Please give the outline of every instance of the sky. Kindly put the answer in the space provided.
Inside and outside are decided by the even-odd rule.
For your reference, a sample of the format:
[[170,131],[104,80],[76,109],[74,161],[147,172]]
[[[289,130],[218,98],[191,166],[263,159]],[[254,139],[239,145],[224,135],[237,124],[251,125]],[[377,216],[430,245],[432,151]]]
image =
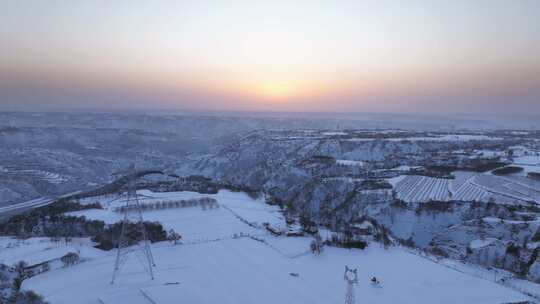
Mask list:
[[0,5],[0,109],[54,109],[59,108],[96,109],[179,109],[253,111],[440,113],[509,113],[540,114],[540,0],[410,0],[406,1],[370,0],[225,0],[219,1],[197,0],[162,1],[156,0],[1,0]]

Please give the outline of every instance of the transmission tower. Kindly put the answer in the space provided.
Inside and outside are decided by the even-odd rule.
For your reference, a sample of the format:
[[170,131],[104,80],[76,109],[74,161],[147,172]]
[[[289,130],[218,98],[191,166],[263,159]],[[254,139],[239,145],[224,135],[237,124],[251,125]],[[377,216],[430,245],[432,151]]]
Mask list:
[[127,171],[116,173],[123,174],[127,181],[127,193],[125,207],[123,211],[123,218],[120,237],[118,241],[117,253],[111,283],[114,284],[115,280],[123,265],[131,254],[136,255],[143,266],[150,276],[152,280],[154,279],[153,272],[155,265],[149,242],[144,224],[141,208],[136,191],[136,184],[137,176],[135,166],[131,165]]
[[354,287],[358,282],[357,269],[351,269],[347,267],[349,266],[345,266],[344,280],[346,281],[347,285],[346,289],[345,304],[355,304],[355,294]]

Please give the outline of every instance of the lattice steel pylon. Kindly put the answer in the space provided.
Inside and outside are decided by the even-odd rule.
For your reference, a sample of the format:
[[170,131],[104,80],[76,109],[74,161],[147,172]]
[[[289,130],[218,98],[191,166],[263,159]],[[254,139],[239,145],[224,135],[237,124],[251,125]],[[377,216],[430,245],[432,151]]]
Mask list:
[[116,278],[127,259],[130,254],[140,254],[139,260],[152,279],[154,279],[153,270],[155,264],[144,224],[142,213],[136,190],[136,183],[137,177],[134,165],[131,165],[127,172],[123,172],[127,181],[127,194],[125,207],[123,211],[123,218],[120,236],[118,242],[117,253],[111,283],[114,284]]
[[357,269],[352,269],[347,266],[345,266],[344,280],[347,282],[345,301],[345,304],[354,304],[356,303],[355,298],[355,294],[354,287],[358,282],[358,280]]

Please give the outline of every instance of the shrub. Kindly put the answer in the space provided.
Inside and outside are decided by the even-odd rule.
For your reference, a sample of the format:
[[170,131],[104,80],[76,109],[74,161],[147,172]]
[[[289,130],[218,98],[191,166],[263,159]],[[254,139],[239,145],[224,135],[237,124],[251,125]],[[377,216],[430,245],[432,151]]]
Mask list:
[[407,209],[408,206],[407,203],[401,200],[396,199],[391,202],[391,206],[397,208],[403,209]]
[[409,237],[409,238],[405,240],[401,240],[401,238],[399,241],[403,246],[411,248],[415,248],[416,246],[416,245],[412,237]]
[[12,300],[12,303],[17,304],[47,304],[49,303],[45,301],[41,295],[39,295],[32,291],[25,291],[21,292],[17,292],[14,296]]
[[434,246],[429,249],[429,252],[437,256],[438,256],[442,257],[447,258],[449,257],[447,253],[442,249],[438,247]]
[[507,246],[506,250],[506,254],[510,254],[515,256],[518,257],[519,257],[520,253],[520,247],[514,244],[515,243],[511,243]]
[[364,249],[367,247],[368,243],[363,241],[350,241],[342,245],[346,248],[355,248],[363,250]]
[[540,242],[540,228],[539,228],[536,233],[532,236],[531,241],[534,242]]
[[424,203],[418,204],[418,205],[415,211],[417,214],[421,214],[423,211],[430,212],[452,212],[453,208],[453,203],[451,202],[437,201],[429,201]]

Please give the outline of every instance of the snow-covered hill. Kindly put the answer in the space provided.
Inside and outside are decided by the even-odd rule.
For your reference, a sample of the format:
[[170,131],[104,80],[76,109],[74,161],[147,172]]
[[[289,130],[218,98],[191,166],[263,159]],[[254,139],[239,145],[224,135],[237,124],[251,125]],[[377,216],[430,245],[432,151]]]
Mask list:
[[[371,243],[366,250],[352,250],[327,247],[319,257],[308,252],[311,237],[296,237],[274,236],[260,224],[268,222],[277,227],[286,227],[285,222],[275,208],[239,192],[220,191],[215,197],[221,207],[204,210],[199,206],[174,209],[145,211],[144,218],[162,221],[167,228],[174,228],[184,236],[185,243],[177,246],[167,242],[153,243],[152,250],[156,261],[155,280],[151,281],[134,255],[128,260],[114,285],[110,285],[115,251],[105,252],[88,247],[89,243],[77,242],[83,262],[70,267],[53,269],[24,281],[24,288],[36,291],[52,303],[150,303],[149,298],[156,303],[269,303],[343,303],[345,287],[343,273],[345,264],[359,269],[359,283],[355,288],[359,303],[467,303],[476,304],[511,303],[532,299],[512,289],[475,276],[462,269],[457,271],[397,247],[386,249],[376,243]],[[12,253],[23,250],[29,254],[23,257],[37,263],[40,257],[55,258],[45,252],[64,254],[44,241],[35,241],[31,239],[12,248],[3,247],[1,252]],[[97,197],[87,201],[101,200],[106,209],[80,211],[76,214],[113,222],[120,219],[114,210],[115,205],[121,204],[121,198]],[[188,192],[164,193],[140,191],[147,204],[157,200],[186,199],[202,195]],[[374,275],[382,281],[382,288],[372,287],[368,281]],[[15,262],[17,254],[10,254],[10,262]]]

